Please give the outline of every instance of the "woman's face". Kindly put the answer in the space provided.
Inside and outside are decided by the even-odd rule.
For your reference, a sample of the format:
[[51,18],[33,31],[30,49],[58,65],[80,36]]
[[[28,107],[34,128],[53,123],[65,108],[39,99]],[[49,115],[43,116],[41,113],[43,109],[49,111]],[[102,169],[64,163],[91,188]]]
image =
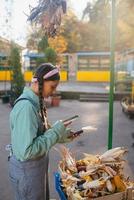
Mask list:
[[55,81],[44,81],[43,88],[43,96],[44,98],[48,98],[48,97],[53,95],[54,94],[59,83],[59,81],[57,80]]

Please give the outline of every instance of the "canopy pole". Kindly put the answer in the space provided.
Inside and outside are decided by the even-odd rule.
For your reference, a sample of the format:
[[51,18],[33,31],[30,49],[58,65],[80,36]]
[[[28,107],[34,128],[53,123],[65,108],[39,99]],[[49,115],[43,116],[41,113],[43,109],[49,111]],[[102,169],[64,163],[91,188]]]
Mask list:
[[110,39],[110,49],[111,53],[110,62],[110,85],[109,102],[109,121],[108,138],[108,149],[111,149],[112,148],[113,134],[113,110],[114,94],[114,73],[115,57],[115,1],[117,0],[112,0],[111,9],[111,22]]

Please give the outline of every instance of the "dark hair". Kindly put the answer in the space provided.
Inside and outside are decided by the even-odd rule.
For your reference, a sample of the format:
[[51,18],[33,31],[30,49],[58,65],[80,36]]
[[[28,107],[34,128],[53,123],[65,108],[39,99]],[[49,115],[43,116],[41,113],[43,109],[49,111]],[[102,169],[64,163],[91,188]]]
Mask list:
[[40,108],[41,116],[44,126],[44,130],[46,130],[44,116],[44,114],[47,119],[47,117],[46,108],[44,104],[42,92],[43,86],[44,81],[51,81],[60,80],[60,76],[58,71],[56,74],[55,74],[44,80],[43,77],[45,75],[49,72],[55,69],[56,69],[56,67],[50,63],[44,63],[40,65],[36,70],[34,74],[34,78],[37,78],[39,85],[39,96]]
[[60,80],[60,76],[59,73],[57,73],[48,78],[44,80],[43,81],[43,76],[49,72],[55,69],[57,69],[55,66],[50,63],[44,63],[40,65],[36,70],[34,74],[34,77],[38,79],[36,80],[40,81],[41,78],[43,82],[44,81],[51,81]]

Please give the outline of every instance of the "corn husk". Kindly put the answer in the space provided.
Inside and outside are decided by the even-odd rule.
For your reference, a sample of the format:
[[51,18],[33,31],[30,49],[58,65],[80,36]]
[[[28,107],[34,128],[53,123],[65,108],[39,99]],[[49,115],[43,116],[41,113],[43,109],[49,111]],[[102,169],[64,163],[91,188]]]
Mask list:
[[87,200],[91,198],[94,198],[112,194],[114,193],[126,191],[127,187],[132,187],[134,186],[134,182],[130,182],[129,179],[126,179],[123,172],[124,164],[125,160],[123,158],[124,154],[128,152],[126,148],[122,147],[117,147],[113,149],[107,151],[101,155],[94,155],[86,153],[84,153],[84,157],[80,160],[76,160],[74,155],[67,148],[62,146],[62,159],[59,164],[59,169],[61,177],[61,184],[69,200],[80,199]]

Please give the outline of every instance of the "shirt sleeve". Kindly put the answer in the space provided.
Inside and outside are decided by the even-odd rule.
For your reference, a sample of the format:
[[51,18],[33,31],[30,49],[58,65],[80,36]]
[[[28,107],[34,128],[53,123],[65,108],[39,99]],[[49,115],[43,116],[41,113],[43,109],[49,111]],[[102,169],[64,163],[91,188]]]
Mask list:
[[52,146],[58,142],[66,130],[65,126],[64,125],[61,121],[57,121],[53,126],[52,128],[48,130],[42,135],[37,137],[38,125],[38,117],[35,112],[32,106],[28,101],[24,106],[14,117],[11,134],[13,152],[17,158],[18,159],[22,161],[39,157],[45,154]]

